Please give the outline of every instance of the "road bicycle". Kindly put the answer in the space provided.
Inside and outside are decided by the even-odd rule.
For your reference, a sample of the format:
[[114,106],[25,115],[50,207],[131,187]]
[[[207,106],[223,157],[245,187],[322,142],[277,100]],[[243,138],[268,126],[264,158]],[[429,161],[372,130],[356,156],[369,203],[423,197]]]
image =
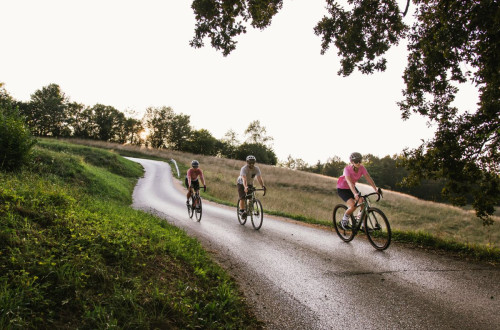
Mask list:
[[198,190],[195,190],[191,195],[191,203],[187,205],[188,213],[189,217],[192,218],[195,213],[195,217],[198,222],[201,220],[202,216],[202,200]]
[[384,250],[389,247],[391,240],[391,230],[389,222],[385,214],[379,209],[371,206],[369,197],[373,195],[378,195],[376,202],[378,202],[382,196],[382,192],[380,188],[378,192],[374,192],[366,195],[361,195],[359,200],[363,200],[361,204],[356,203],[356,207],[361,206],[361,211],[356,217],[352,214],[348,222],[348,224],[345,229],[341,224],[342,219],[347,209],[347,206],[343,204],[339,204],[334,207],[333,214],[333,223],[335,230],[340,238],[345,242],[349,242],[353,240],[356,235],[359,231],[363,231],[366,235],[369,241],[374,248],[378,250]]
[[243,199],[245,204],[244,213],[240,214],[239,210],[239,206],[241,198],[238,200],[236,208],[238,220],[241,225],[244,225],[246,222],[249,215],[253,226],[255,230],[259,230],[261,228],[263,221],[263,216],[264,214],[261,202],[256,198],[255,191],[264,191],[263,197],[266,193],[266,189],[258,189],[249,186],[248,191],[246,195]]

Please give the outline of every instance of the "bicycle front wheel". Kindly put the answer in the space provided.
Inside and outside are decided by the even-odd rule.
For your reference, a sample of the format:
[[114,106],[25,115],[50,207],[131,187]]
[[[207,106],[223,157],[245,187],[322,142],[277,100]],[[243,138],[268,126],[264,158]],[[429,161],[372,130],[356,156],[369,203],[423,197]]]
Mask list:
[[195,215],[198,222],[201,221],[202,213],[202,201],[201,197],[198,197],[197,200],[197,205],[195,209]]
[[384,213],[380,210],[376,208],[370,208],[367,215],[364,220],[364,225],[365,229],[368,239],[374,248],[378,250],[383,250],[387,249],[390,244],[391,240],[391,230],[390,225],[387,218]]
[[350,242],[354,238],[355,234],[353,230],[354,225],[351,217],[350,216],[347,224],[344,228],[341,223],[344,215],[347,209],[347,205],[339,204],[334,207],[333,214],[333,224],[336,232],[341,239],[345,242]]
[[[239,207],[240,203],[240,199],[239,199],[236,204],[236,211],[238,220],[241,225],[245,225],[247,219],[246,215],[244,216],[243,217],[240,213],[240,209]],[[246,201],[245,200],[245,205],[246,205]],[[246,210],[246,206],[245,207]]]
[[191,204],[189,205],[187,205],[188,214],[189,218],[192,218],[194,213],[194,206],[193,208],[194,203],[194,199],[191,198]]
[[252,224],[255,230],[259,230],[261,228],[263,221],[263,210],[261,202],[257,199],[253,199],[253,206],[251,214],[251,218]]

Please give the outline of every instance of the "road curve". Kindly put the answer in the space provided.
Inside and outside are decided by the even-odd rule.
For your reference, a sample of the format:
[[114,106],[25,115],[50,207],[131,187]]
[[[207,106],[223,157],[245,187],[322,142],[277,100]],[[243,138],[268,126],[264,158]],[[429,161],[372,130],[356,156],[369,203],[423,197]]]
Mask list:
[[[344,243],[331,231],[301,224],[294,221],[265,215],[262,228],[256,232],[249,223],[242,227],[238,222],[235,209],[204,201],[202,219],[199,223],[188,218],[185,203],[185,193],[178,180],[173,179],[169,165],[163,162],[142,159],[128,158],[141,164],[145,170],[145,176],[139,180],[133,195],[133,207],[155,213],[199,240],[204,247],[237,281],[250,305],[268,329],[494,329],[500,329],[500,270],[498,266],[460,260],[419,250],[413,250],[393,244],[387,251],[378,252],[364,238],[356,238],[349,244]],[[262,200],[265,209],[265,196]]]

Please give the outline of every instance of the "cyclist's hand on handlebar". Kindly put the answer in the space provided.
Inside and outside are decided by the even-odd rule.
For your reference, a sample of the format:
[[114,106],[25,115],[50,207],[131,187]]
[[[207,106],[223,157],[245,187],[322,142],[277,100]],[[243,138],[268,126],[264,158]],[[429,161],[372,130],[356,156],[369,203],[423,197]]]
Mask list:
[[204,185],[203,190],[204,188],[204,192],[206,192],[206,185]]

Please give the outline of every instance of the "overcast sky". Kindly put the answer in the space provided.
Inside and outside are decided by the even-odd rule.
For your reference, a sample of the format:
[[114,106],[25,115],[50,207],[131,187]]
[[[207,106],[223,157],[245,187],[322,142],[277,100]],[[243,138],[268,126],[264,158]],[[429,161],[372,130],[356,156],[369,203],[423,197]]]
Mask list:
[[[16,100],[28,101],[33,92],[52,83],[58,84],[70,100],[91,106],[99,102],[125,112],[130,109],[142,115],[147,107],[171,106],[175,112],[189,115],[194,129],[206,128],[219,140],[230,129],[234,130],[244,142],[243,132],[253,120],[259,120],[274,140],[273,147],[279,159],[284,160],[290,155],[312,164],[337,155],[346,161],[352,150],[382,156],[398,154],[406,147],[417,147],[425,139],[432,137],[433,130],[428,128],[425,119],[414,115],[407,121],[402,121],[396,102],[402,100],[403,81],[401,77],[406,64],[406,45],[401,45],[388,53],[388,70],[368,76],[355,73],[347,78],[336,75],[341,64],[334,48],[320,56],[321,38],[314,34],[313,27],[326,13],[324,0],[285,0],[282,11],[274,18],[270,27],[263,31],[251,29],[239,38],[236,50],[227,57],[211,48],[208,39],[205,48],[195,49],[188,45],[194,34],[194,15],[188,0],[145,0],[139,1],[117,0],[44,0],[0,0],[0,30],[2,34],[0,61],[0,81]],[[477,98],[472,87],[466,85],[456,102],[459,107],[474,108]]]

